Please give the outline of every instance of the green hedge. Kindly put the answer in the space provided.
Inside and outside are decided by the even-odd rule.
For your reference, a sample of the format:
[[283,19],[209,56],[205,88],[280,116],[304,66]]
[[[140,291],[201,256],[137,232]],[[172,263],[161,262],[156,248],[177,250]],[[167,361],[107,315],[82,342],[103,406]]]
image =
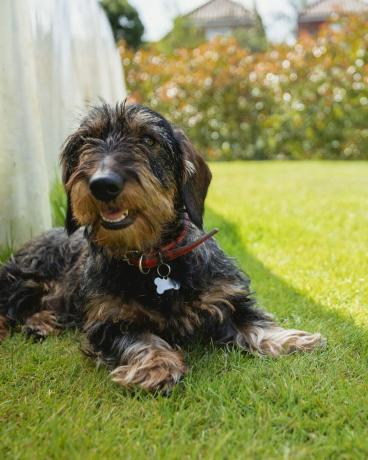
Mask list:
[[122,48],[122,56],[131,99],[145,104],[167,116],[171,121],[184,128],[189,136],[209,159],[303,159],[314,158],[337,159],[368,159],[368,62],[367,55],[368,33],[366,20],[351,17],[327,28],[315,39],[304,37],[292,47],[280,45],[265,53],[252,54],[240,46],[234,38],[220,38],[193,49],[179,49],[171,54],[161,54],[153,46],[134,54]]

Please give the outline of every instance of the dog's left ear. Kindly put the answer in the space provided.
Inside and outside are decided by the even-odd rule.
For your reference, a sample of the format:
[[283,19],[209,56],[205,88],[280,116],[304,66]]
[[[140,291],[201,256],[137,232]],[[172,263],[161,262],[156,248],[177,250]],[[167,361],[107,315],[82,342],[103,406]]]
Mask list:
[[211,172],[205,161],[197,151],[181,129],[175,129],[174,133],[175,137],[179,144],[182,153],[184,170],[182,185],[182,195],[186,209],[192,221],[198,228],[202,229],[203,227],[204,204],[208,188],[212,178]]
[[63,145],[62,150],[60,157],[60,161],[62,168],[62,179],[67,199],[67,204],[65,220],[65,228],[69,236],[76,231],[79,227],[79,226],[74,218],[72,208],[70,194],[66,186],[75,168],[78,156],[78,149],[82,142],[81,134],[78,131],[67,138]]

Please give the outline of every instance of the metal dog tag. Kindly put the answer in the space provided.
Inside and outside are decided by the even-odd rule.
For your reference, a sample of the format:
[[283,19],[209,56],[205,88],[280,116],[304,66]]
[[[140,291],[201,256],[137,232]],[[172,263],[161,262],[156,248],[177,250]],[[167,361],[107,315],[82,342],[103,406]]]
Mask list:
[[162,278],[158,277],[154,279],[154,282],[156,286],[156,290],[159,295],[161,295],[165,292],[172,289],[177,290],[181,289],[180,288],[180,283],[168,277],[164,278]]

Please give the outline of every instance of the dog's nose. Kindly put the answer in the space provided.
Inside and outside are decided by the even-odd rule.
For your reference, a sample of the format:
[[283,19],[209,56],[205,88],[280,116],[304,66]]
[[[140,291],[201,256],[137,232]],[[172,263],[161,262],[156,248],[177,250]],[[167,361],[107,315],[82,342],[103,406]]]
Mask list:
[[101,201],[107,202],[112,200],[119,195],[123,188],[124,182],[122,178],[119,174],[112,172],[96,172],[91,178],[89,182],[89,187],[92,193],[95,198]]

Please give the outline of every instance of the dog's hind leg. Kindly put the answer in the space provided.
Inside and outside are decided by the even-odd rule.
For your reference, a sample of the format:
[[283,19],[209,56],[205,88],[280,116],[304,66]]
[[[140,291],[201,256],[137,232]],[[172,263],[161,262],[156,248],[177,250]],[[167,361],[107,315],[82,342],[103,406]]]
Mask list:
[[307,352],[316,348],[320,348],[326,346],[326,339],[319,333],[311,333],[295,329],[286,329],[279,326],[273,321],[272,316],[259,309],[252,307],[245,307],[244,303],[241,308],[237,310],[236,320],[236,332],[233,339],[234,343],[246,350],[252,353],[260,355],[268,355],[274,357],[299,352]]
[[6,324],[12,326],[19,324],[23,324],[28,318],[41,309],[42,298],[47,293],[45,283],[37,277],[33,278],[30,274],[23,272],[19,266],[14,261],[10,261],[0,270],[0,313],[6,320]]
[[83,243],[82,234],[79,234],[71,241],[63,229],[53,229],[26,244],[0,268],[0,317],[6,318],[3,322],[6,328],[20,325],[25,333],[37,338],[42,338],[51,333],[55,332],[59,325],[56,316],[65,318],[64,303],[65,296],[74,289],[78,289],[75,280],[66,289],[64,285],[65,275],[77,262]]
[[241,347],[253,353],[261,355],[268,355],[274,357],[287,354],[299,352],[307,352],[317,348],[325,346],[326,340],[318,333],[309,333],[301,330],[291,329],[285,329],[272,322],[266,321],[261,321],[256,323],[245,325],[239,329],[234,342]]
[[18,325],[22,325],[22,332],[35,339],[42,339],[51,334],[57,333],[60,328],[57,319],[56,312],[49,303],[48,300],[53,298],[53,292],[55,292],[55,283],[49,283],[44,281],[37,275],[32,276],[28,273],[24,272],[15,264],[10,261],[2,270],[0,274],[0,340],[5,338],[10,328]]

